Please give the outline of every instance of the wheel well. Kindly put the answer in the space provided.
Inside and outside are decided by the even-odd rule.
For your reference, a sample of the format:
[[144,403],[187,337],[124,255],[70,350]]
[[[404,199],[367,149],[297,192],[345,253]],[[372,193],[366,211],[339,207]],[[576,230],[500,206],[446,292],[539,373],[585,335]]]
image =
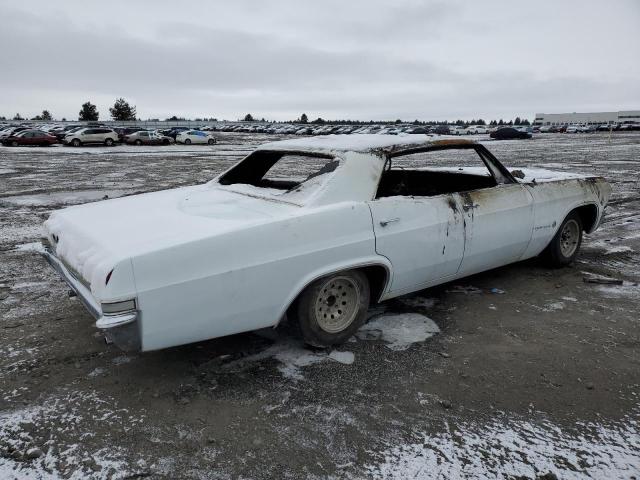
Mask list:
[[370,290],[370,295],[371,301],[377,303],[381,297],[388,280],[388,272],[383,266],[377,265],[362,267],[360,270],[366,275],[369,282]]
[[[382,295],[388,280],[389,273],[386,268],[381,265],[373,265],[369,266],[357,267],[351,269],[347,268],[342,271],[351,270],[358,270],[363,272],[367,277],[370,289],[370,298],[372,303],[377,303]],[[285,312],[288,312],[295,305],[297,300],[307,287],[317,280],[323,277],[317,277],[302,288],[288,306]],[[335,274],[339,272],[331,272]]]
[[577,208],[573,210],[575,212],[579,214],[582,223],[583,229],[586,233],[590,233],[595,228],[598,215],[598,211],[597,207],[593,204],[589,204]]

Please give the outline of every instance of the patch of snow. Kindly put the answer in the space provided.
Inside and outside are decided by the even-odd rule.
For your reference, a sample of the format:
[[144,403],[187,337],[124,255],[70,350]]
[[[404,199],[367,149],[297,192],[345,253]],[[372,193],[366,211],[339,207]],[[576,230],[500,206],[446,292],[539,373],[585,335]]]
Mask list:
[[356,336],[361,339],[379,338],[386,342],[389,349],[398,351],[407,349],[412,343],[422,342],[441,331],[435,322],[429,318],[423,315],[415,313],[410,313],[394,314],[390,313],[374,317],[357,332]]
[[563,302],[554,302],[546,304],[545,304],[541,311],[550,312],[561,310],[564,309],[565,305]]
[[124,355],[116,357],[111,362],[115,365],[121,365],[129,363],[133,360],[133,357],[132,357]]
[[605,254],[606,255],[608,255],[618,253],[629,252],[633,252],[633,250],[631,247],[622,245],[617,245],[619,246],[614,246],[606,249]]
[[17,251],[25,251],[30,252],[43,253],[44,251],[44,247],[42,243],[40,242],[31,242],[25,244],[17,245],[15,249]]
[[[33,479],[43,480],[65,478],[76,480],[88,478],[120,478],[135,473],[130,470],[125,460],[127,453],[123,448],[114,445],[108,448],[92,449],[91,440],[94,434],[87,431],[87,423],[97,418],[108,418],[113,432],[112,443],[135,425],[144,424],[144,416],[132,416],[124,409],[118,408],[115,400],[95,392],[64,391],[58,394],[45,398],[42,403],[20,409],[0,412],[0,445],[3,450],[15,452],[20,459],[15,459],[5,455],[0,456],[0,478]],[[42,456],[25,461],[23,455],[32,448],[37,448],[44,452]]]
[[107,371],[103,368],[99,367],[91,371],[88,375],[90,377],[97,377],[102,375]]
[[580,432],[568,431],[546,420],[534,423],[524,420],[505,420],[495,419],[486,423],[467,422],[452,424],[446,432],[437,434],[419,433],[412,442],[402,445],[390,445],[388,449],[378,455],[382,457],[380,463],[365,468],[369,478],[386,480],[416,478],[469,478],[484,479],[507,478],[536,478],[547,473],[553,473],[557,478],[568,479],[601,478],[614,479],[633,478],[640,469],[640,433],[637,422],[631,419],[626,419],[616,425],[604,425],[595,423],[579,424]]
[[329,358],[330,358],[338,362],[343,364],[350,365],[354,363],[355,356],[353,352],[345,351],[340,351],[334,350],[329,354]]

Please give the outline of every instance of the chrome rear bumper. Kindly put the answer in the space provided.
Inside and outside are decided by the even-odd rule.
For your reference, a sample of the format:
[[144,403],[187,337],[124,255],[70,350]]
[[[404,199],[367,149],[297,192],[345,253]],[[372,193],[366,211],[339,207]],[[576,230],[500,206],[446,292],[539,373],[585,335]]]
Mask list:
[[139,315],[139,311],[131,311],[114,314],[104,314],[99,304],[95,299],[88,288],[77,278],[51,250],[50,246],[45,244],[41,253],[50,265],[63,279],[80,300],[81,302],[96,320],[96,327],[105,331],[106,335],[118,346],[124,350],[140,350],[140,338],[138,321]]

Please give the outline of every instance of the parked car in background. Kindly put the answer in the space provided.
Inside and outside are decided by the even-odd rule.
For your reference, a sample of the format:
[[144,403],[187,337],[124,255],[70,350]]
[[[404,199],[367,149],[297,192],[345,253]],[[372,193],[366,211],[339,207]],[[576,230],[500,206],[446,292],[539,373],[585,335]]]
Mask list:
[[467,134],[484,134],[488,133],[487,127],[482,125],[472,125],[465,128],[464,131]]
[[142,131],[138,131],[124,137],[124,143],[131,145],[168,145],[175,142],[171,137],[156,132]]
[[546,126],[541,126],[539,130],[540,133],[556,133],[558,132],[558,128],[556,126],[550,125],[544,125]]
[[182,132],[192,130],[188,127],[174,127],[167,129],[159,131],[164,135],[171,137],[175,141],[177,137],[177,135],[181,133]]
[[17,127],[10,127],[5,129],[0,132],[0,140],[2,140],[12,135],[16,135],[20,132],[25,131],[31,129],[31,127],[25,126],[19,126]]
[[450,134],[451,131],[449,125],[437,125],[433,130],[432,134],[433,133],[440,135],[446,135]]
[[61,142],[63,141],[65,136],[71,133],[73,133],[87,127],[83,125],[69,125],[59,128],[54,128],[49,132],[54,135]]
[[9,136],[2,139],[2,144],[8,146],[49,146],[58,143],[58,141],[56,137],[40,130],[25,130]]
[[154,350],[278,325],[285,318],[295,323],[307,343],[322,348],[347,342],[367,319],[369,305],[542,254],[555,266],[569,265],[579,253],[583,232],[592,233],[600,224],[612,187],[601,177],[537,169],[521,169],[517,178],[483,145],[465,140],[430,141],[422,136],[367,135],[302,138],[266,144],[208,183],[90,203],[55,211],[45,223],[47,240],[42,254],[97,319],[96,325],[122,349]]
[[69,134],[64,137],[63,144],[70,145],[77,147],[88,144],[103,144],[107,146],[111,146],[119,140],[118,135],[113,129],[100,127],[96,128],[90,127],[92,128],[84,128]]
[[458,135],[462,135],[466,134],[465,128],[461,126],[451,126],[450,129],[450,134],[458,136]]
[[176,143],[189,144],[205,144],[212,145],[216,143],[216,139],[210,134],[206,132],[195,130],[188,130],[179,133],[176,137]]
[[512,127],[503,127],[490,134],[490,137],[497,140],[522,139],[528,139],[532,138],[532,134],[526,131],[522,131]]
[[120,142],[124,142],[125,137],[134,133],[141,131],[145,131],[147,130],[141,127],[114,127],[113,129],[118,135],[119,140]]

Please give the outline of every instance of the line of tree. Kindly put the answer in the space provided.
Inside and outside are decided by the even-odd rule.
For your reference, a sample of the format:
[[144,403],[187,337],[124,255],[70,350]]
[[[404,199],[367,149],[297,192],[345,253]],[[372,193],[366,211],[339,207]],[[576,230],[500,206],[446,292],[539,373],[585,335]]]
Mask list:
[[[413,121],[404,121],[400,119],[377,121],[371,120],[367,121],[339,119],[327,120],[320,117],[310,121],[306,113],[302,113],[298,119],[272,123],[306,124],[308,123],[318,125],[326,124],[331,125],[337,124],[344,125],[400,124],[427,125],[454,125],[458,126],[481,125],[500,126],[504,125],[527,126],[532,125],[529,120],[518,116],[513,120],[506,121],[502,119],[487,122],[482,118],[468,120],[444,121],[421,121],[417,119]],[[116,121],[137,121],[135,106],[130,104],[123,98],[118,98],[109,110],[112,119]],[[78,117],[78,121],[97,121],[100,116],[96,106],[89,101],[82,104]],[[35,116],[30,120],[47,121],[54,120],[51,114],[46,108],[40,115]],[[267,122],[264,117],[260,119],[255,118],[249,113],[241,120],[247,122]],[[190,119],[173,115],[164,121],[190,121]],[[196,118],[195,121],[218,121],[216,117],[209,118]],[[19,121],[27,120],[17,113],[12,120]],[[0,120],[6,120],[5,116],[0,116]]]
[[136,107],[131,105],[123,98],[117,98],[113,106],[109,109],[112,119],[116,121],[134,121],[137,119],[136,114]]
[[[366,121],[342,119],[327,120],[319,117],[314,120],[309,121],[308,117],[304,112],[300,117],[294,120],[289,120],[278,122],[269,122],[272,123],[303,124],[309,123],[319,125],[325,124],[330,125],[371,125],[376,124],[397,125],[402,124],[425,125],[433,126],[434,125],[454,125],[459,126],[482,125],[490,125],[494,126],[499,125],[521,125],[526,126],[531,124],[529,119],[517,117],[513,120],[506,121],[501,119],[488,122],[481,118],[468,120],[463,120],[459,119],[454,121],[421,121],[417,119],[413,121],[403,121],[402,119],[390,120],[370,120]],[[248,122],[265,122],[265,119],[258,120],[248,113],[242,120]]]

